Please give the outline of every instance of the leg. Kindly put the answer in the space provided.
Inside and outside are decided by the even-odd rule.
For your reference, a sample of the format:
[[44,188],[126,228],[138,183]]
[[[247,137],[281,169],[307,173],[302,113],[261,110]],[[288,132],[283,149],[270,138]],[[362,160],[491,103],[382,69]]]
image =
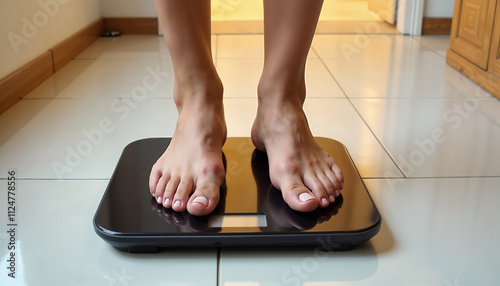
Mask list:
[[222,146],[226,137],[226,128],[223,111],[222,98],[223,87],[215,69],[212,59],[210,39],[210,0],[154,0],[167,46],[171,55],[175,75],[174,92],[174,98],[179,114],[175,131],[171,143],[165,152],[158,160],[153,167],[150,175],[150,192],[164,207],[179,211],[187,210],[194,215],[204,215],[210,213],[216,206],[220,197],[219,190],[224,178],[224,169],[222,161]]
[[311,211],[319,207],[326,207],[335,200],[343,186],[343,174],[333,159],[317,145],[309,128],[305,114],[302,108],[305,98],[306,91],[305,82],[305,64],[322,6],[322,0],[264,0],[265,28],[265,52],[264,69],[258,86],[259,105],[257,116],[252,129],[252,138],[255,145],[259,150],[266,151],[268,155],[271,181],[274,186],[282,191],[283,198],[291,208],[300,211]]

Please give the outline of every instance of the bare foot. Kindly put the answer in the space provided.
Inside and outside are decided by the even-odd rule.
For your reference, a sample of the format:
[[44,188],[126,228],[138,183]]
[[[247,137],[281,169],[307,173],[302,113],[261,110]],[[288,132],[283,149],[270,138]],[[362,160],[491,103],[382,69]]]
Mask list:
[[267,152],[269,163],[270,180],[274,187],[281,190],[284,201],[294,210],[305,212],[312,211],[319,207],[326,207],[338,197],[343,186],[343,176],[341,170],[332,157],[328,154],[316,143],[310,130],[302,106],[305,96],[301,94],[292,95],[281,92],[259,90],[259,105],[256,118],[252,130],[252,140],[257,149]]
[[[213,211],[219,202],[220,196],[219,191],[225,175],[222,159],[222,146],[226,138],[226,130],[222,102],[222,86],[211,91],[176,88],[175,94],[179,115],[175,131],[171,142],[167,149],[154,165],[151,171],[149,185],[151,194],[156,198],[157,202],[167,208],[171,208],[175,211],[180,212],[186,210],[193,215],[206,215]],[[183,94],[179,94],[178,90],[182,90]]]

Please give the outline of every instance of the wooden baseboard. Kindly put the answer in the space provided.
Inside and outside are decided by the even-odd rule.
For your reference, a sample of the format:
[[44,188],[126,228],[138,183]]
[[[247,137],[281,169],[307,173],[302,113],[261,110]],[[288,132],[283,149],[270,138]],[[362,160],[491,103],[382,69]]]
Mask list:
[[102,31],[103,24],[103,20],[99,19],[90,25],[63,41],[17,70],[0,80],[0,114],[1,114],[19,101],[23,97],[49,77],[87,47],[99,37]]
[[334,21],[326,20],[324,21],[319,21],[316,30],[316,34],[361,34],[359,33],[368,34],[400,34],[396,29],[396,24],[390,24],[384,21]]
[[483,88],[488,92],[499,99],[500,99],[500,79],[488,72],[483,70],[471,62],[465,59],[458,54],[451,50],[447,50],[446,62],[461,73]]
[[53,60],[51,51],[47,51],[40,56],[30,62],[17,70],[15,72],[0,80],[0,114],[1,114],[15,104],[24,96],[49,77],[53,74]]
[[85,28],[68,38],[51,49],[53,53],[54,61],[54,72],[57,71],[96,40],[99,38],[103,30],[103,20],[99,19]]
[[124,34],[141,34],[158,35],[158,22],[157,18],[135,18],[128,17],[124,18],[104,18],[104,31],[118,31]]
[[451,35],[452,18],[433,18],[425,17],[423,18],[422,29],[422,35]]

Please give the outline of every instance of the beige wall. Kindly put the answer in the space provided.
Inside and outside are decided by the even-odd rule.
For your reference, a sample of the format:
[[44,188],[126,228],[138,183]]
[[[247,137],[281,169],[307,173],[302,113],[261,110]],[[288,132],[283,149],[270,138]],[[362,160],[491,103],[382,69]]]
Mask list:
[[426,0],[424,6],[424,17],[446,18],[452,18],[453,15],[454,5],[455,0]]
[[153,0],[100,0],[101,13],[102,17],[156,17],[156,12]]
[[6,76],[57,44],[67,38],[96,20],[100,18],[100,0],[0,0],[0,79]]

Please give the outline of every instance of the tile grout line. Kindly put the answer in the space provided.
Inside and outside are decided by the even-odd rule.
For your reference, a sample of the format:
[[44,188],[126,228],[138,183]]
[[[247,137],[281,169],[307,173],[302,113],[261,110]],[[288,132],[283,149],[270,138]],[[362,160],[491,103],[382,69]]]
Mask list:
[[421,36],[418,40],[417,37],[412,37],[413,39],[422,45],[431,50],[440,57],[446,59],[446,57],[444,57],[440,54],[439,54],[438,50],[435,49],[429,45],[422,41],[421,40]]
[[348,96],[344,89],[333,75],[329,68],[328,67],[325,63],[322,57],[319,56],[319,55],[313,46],[311,46],[311,48],[316,54],[323,65],[325,67],[332,78],[338,86],[346,98],[365,125],[370,131],[380,145],[389,157],[393,162],[403,177],[403,178],[407,178],[407,177],[402,170],[388,150],[375,133],[363,117],[359,111]]

